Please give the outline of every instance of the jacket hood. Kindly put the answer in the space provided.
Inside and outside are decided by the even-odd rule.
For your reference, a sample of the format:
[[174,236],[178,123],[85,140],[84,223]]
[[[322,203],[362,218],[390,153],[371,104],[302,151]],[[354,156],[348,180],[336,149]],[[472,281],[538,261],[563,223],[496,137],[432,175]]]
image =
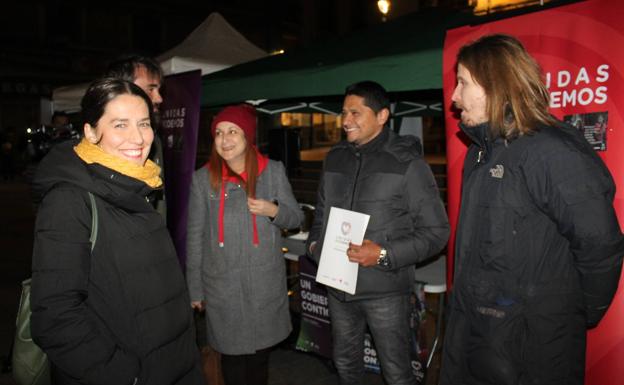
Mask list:
[[403,162],[412,160],[416,157],[421,157],[423,152],[421,142],[419,138],[413,135],[399,135],[393,132],[388,129],[388,136],[389,136],[387,144],[390,152],[396,156],[399,161]]
[[32,184],[33,200],[38,204],[50,190],[61,184],[69,184],[89,191],[100,198],[126,210],[137,212],[148,211],[152,209],[147,198],[154,190],[141,181],[127,176],[97,163],[88,164],[81,160],[73,148],[79,142],[72,140],[55,145],[38,166]]

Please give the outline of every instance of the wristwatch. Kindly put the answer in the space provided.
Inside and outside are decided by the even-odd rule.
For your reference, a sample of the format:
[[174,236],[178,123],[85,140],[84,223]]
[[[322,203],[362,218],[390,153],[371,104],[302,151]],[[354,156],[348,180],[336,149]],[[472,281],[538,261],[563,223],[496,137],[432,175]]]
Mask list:
[[377,265],[385,267],[389,267],[390,265],[390,260],[387,255],[387,251],[386,249],[382,247],[380,251],[380,252],[379,256],[377,260]]

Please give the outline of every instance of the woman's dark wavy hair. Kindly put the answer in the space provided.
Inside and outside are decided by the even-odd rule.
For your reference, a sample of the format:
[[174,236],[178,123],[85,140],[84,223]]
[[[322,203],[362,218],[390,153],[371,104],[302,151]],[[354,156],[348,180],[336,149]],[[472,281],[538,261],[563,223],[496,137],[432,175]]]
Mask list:
[[125,94],[139,96],[146,102],[150,116],[150,120],[153,121],[152,104],[150,99],[144,91],[138,86],[133,83],[123,80],[115,78],[102,78],[91,83],[81,101],[81,116],[82,124],[88,124],[95,128],[99,120],[104,114],[107,104],[118,96]]
[[487,97],[486,112],[492,135],[510,139],[522,135],[531,133],[541,125],[551,125],[556,124],[556,120],[549,112],[549,93],[543,81],[541,69],[537,63],[529,54],[519,40],[512,36],[501,34],[493,34],[484,36],[462,47],[457,56],[457,64],[463,65],[469,72],[473,78],[484,90]]

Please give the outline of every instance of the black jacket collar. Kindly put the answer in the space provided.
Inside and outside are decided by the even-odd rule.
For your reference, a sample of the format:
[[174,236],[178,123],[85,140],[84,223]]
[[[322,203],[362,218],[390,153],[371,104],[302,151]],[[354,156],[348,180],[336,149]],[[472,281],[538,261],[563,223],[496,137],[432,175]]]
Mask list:
[[385,144],[388,139],[389,135],[389,128],[385,126],[380,133],[370,141],[362,145],[358,146],[353,143],[349,143],[349,146],[355,151],[363,153],[367,153],[376,151],[383,146],[384,142]]
[[479,162],[487,161],[492,151],[493,142],[502,142],[505,140],[501,137],[493,138],[490,129],[489,123],[486,122],[475,126],[469,126],[462,123],[458,123],[460,128],[481,151],[479,158]]

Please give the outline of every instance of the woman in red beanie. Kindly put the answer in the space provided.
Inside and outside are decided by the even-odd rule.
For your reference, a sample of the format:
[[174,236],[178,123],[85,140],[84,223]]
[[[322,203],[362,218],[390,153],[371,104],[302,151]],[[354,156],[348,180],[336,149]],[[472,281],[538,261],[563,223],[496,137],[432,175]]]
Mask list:
[[214,142],[209,162],[194,174],[191,188],[187,242],[187,279],[193,308],[206,311],[208,344],[222,354],[222,367],[226,385],[267,384],[269,348],[284,340],[292,330],[288,305],[285,265],[281,248],[281,228],[297,228],[303,220],[303,214],[294,197],[283,166],[280,162],[269,160],[255,148],[256,112],[250,105],[227,106],[215,116],[211,126]]

